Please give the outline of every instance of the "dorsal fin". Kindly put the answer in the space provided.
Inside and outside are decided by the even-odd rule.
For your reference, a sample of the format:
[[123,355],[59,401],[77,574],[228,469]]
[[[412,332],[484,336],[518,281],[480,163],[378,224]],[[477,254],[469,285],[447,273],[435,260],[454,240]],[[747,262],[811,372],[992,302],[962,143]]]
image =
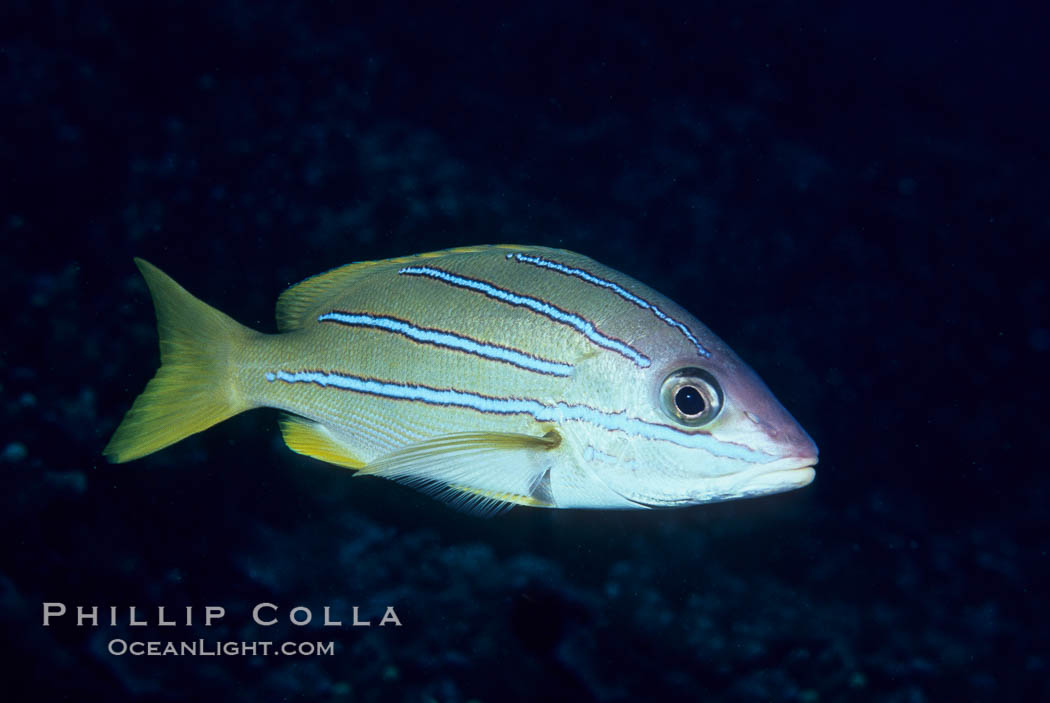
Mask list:
[[312,320],[312,314],[320,305],[322,300],[334,294],[359,277],[378,266],[392,264],[397,265],[410,264],[421,259],[428,259],[442,257],[450,254],[469,253],[477,253],[490,249],[525,248],[512,245],[483,245],[453,248],[409,256],[373,261],[354,262],[308,278],[290,287],[280,294],[276,308],[276,318],[279,331],[284,332],[300,329]]
[[361,274],[365,270],[384,262],[367,261],[349,264],[308,278],[290,287],[280,294],[276,308],[276,319],[279,332],[284,332],[300,329],[309,321],[308,316],[324,298],[331,296]]

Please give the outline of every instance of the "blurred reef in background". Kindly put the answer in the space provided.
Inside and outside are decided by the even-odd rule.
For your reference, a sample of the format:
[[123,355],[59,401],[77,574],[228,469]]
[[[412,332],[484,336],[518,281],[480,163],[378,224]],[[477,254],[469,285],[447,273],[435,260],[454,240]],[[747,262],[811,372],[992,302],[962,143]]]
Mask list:
[[[13,700],[592,701],[1048,701],[1047,415],[1042,385],[1050,349],[1047,261],[1050,143],[1043,17],[993,5],[666,3],[658,7],[480,3],[432,6],[257,2],[15,2],[0,9],[0,226],[6,299],[0,352],[0,526],[0,620]],[[153,311],[131,257],[147,257],[198,296],[252,327],[271,332],[277,294],[295,281],[344,263],[498,241],[579,250],[656,288],[692,311],[754,367],[822,448],[815,485],[785,496],[667,512],[514,511],[493,521],[467,517],[401,486],[350,475],[285,450],[272,411],[254,411],[133,465],[106,465],[100,449],[157,364]],[[170,638],[336,640],[333,657],[115,657],[105,651],[110,638],[140,636],[127,627],[41,627],[42,602],[108,606],[226,607],[222,626],[178,628]],[[378,617],[394,603],[403,627],[328,630],[290,626],[283,614],[296,605]],[[281,605],[281,623],[258,629],[248,613],[260,601]]]

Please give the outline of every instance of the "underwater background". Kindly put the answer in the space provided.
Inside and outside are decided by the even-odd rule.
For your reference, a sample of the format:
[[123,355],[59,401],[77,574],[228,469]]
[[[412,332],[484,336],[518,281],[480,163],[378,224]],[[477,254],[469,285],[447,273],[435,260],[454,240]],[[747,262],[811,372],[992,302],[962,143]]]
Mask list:
[[[482,3],[78,2],[5,0],[0,11],[0,274],[6,294],[0,345],[0,546],[3,700],[614,701],[1050,701],[1046,370],[1050,341],[1047,240],[1050,233],[1050,150],[1045,8],[973,3]],[[516,510],[488,521],[462,514],[400,485],[351,475],[285,449],[273,410],[252,411],[134,464],[107,465],[100,449],[158,364],[153,307],[131,257],[147,257],[199,297],[256,329],[274,332],[273,303],[287,285],[338,265],[469,244],[502,242],[554,246],[582,252],[669,295],[713,329],[761,375],[822,449],[815,484],[785,495],[677,510],[626,512]],[[114,640],[334,641],[332,656],[134,656],[109,653]],[[78,626],[70,615],[43,627],[43,603],[102,607],[100,627]],[[178,615],[193,606],[193,626],[157,627],[157,607]],[[277,605],[278,624],[260,628],[249,615],[257,603]],[[288,622],[293,607],[310,608],[316,621],[300,628]],[[401,627],[377,627],[386,606],[395,606]],[[226,609],[218,625],[203,627],[205,606]],[[323,606],[347,627],[319,627]],[[349,627],[354,605],[373,627]],[[130,605],[151,625],[130,626]]]

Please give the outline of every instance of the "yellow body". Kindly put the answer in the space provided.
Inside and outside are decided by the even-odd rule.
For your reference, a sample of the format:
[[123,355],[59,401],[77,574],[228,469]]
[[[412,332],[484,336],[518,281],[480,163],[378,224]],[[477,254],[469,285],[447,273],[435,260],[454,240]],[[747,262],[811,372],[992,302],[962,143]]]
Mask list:
[[[754,375],[719,339],[680,307],[636,281],[575,253],[532,247],[504,246],[464,248],[383,261],[352,264],[304,281],[281,295],[277,309],[279,335],[256,333],[196,299],[158,269],[137,259],[157,309],[162,366],[104,449],[111,461],[127,461],[149,454],[242,411],[266,405],[293,413],[281,423],[285,439],[292,450],[360,471],[414,483],[482,511],[517,504],[551,507],[640,507],[687,504],[752,494],[733,483],[733,477],[807,468],[816,462],[816,449]],[[727,403],[710,425],[697,428],[677,425],[660,402],[660,381],[682,366],[721,376]],[[806,466],[784,468],[787,445]]]

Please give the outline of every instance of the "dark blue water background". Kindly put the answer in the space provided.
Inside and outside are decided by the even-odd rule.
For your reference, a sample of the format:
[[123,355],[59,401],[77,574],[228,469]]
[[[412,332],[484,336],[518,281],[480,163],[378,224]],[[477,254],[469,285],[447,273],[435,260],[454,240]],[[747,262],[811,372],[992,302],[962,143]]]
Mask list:
[[[5,700],[629,701],[1047,701],[1047,419],[1044,377],[1050,343],[1046,266],[1050,195],[1045,16],[992,3],[681,3],[616,6],[546,2],[398,4],[238,2],[5,2],[0,12],[0,274],[6,293],[1,340],[0,584]],[[131,256],[146,256],[195,293],[246,324],[270,332],[276,295],[301,278],[347,262],[492,241],[530,243],[576,249],[652,285],[693,311],[754,367],[822,447],[817,482],[800,492],[745,502],[649,514],[519,510],[482,522],[392,483],[361,479],[285,450],[272,411],[254,411],[134,465],[106,465],[100,448],[157,364],[153,311]],[[335,640],[333,657],[114,657],[105,651],[112,637]],[[41,626],[42,602],[143,608],[223,605],[229,614],[217,628],[138,628]],[[329,630],[288,626],[287,611],[297,605],[377,615],[394,603],[403,627]],[[259,601],[281,605],[281,625],[256,628],[248,612]]]

